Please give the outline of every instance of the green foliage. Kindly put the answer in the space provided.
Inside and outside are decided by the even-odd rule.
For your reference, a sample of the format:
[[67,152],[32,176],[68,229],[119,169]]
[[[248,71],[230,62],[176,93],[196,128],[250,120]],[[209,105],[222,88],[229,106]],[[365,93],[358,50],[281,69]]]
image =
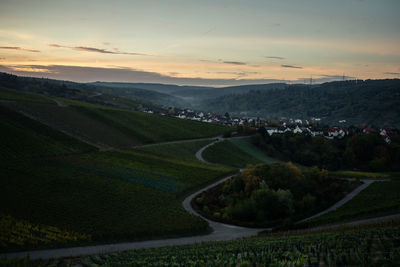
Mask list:
[[313,137],[309,136],[290,134],[275,134],[271,137],[264,131],[259,131],[258,136],[252,139],[253,143],[271,156],[277,157],[283,160],[290,160],[308,166],[318,165],[321,168],[325,168],[330,170],[347,169],[345,168],[379,171],[398,170],[400,163],[400,153],[399,144],[395,139],[391,144],[387,144],[378,134],[355,134],[346,137],[340,140],[336,139],[330,140],[320,136]]
[[[190,245],[138,250],[97,256],[93,263],[103,266],[322,266],[395,266],[400,264],[399,226],[389,226],[381,228],[357,229],[335,232],[277,237],[263,237],[243,239],[231,241],[208,242]],[[80,259],[72,259],[77,263],[82,263]]]
[[395,181],[375,182],[362,191],[351,200],[336,210],[309,221],[310,225],[319,224],[323,224],[330,223],[352,219],[398,213],[399,212],[400,198],[400,181]]
[[229,166],[241,168],[246,166],[248,164],[255,164],[262,163],[262,161],[241,149],[229,140],[224,140],[226,141],[219,142],[208,148],[203,152],[203,158],[209,162],[216,163]]
[[311,215],[328,207],[343,197],[356,183],[343,180],[337,180],[329,177],[327,170],[321,170],[316,167],[305,169],[302,171],[290,163],[271,163],[246,168],[241,174],[234,177],[223,185],[202,194],[202,202],[196,204],[200,206],[207,204],[210,210],[209,215],[219,211],[223,215],[226,211],[227,217],[223,219],[238,224],[256,226],[265,226],[282,223],[289,223]]

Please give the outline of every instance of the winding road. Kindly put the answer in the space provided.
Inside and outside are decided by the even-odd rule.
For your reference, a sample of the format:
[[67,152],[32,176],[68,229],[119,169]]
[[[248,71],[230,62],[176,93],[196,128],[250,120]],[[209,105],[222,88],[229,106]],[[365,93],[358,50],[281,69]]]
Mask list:
[[[182,204],[183,208],[190,213],[201,217],[208,222],[212,229],[211,233],[204,235],[176,238],[135,242],[130,242],[90,246],[41,250],[29,251],[10,253],[4,253],[0,254],[0,258],[25,258],[29,253],[29,258],[33,260],[38,259],[48,259],[66,257],[72,257],[95,254],[112,253],[123,251],[140,249],[182,245],[211,241],[231,240],[246,237],[256,236],[261,231],[271,229],[269,228],[249,228],[215,222],[203,217],[194,210],[190,203],[197,195],[223,182],[238,174],[234,174],[226,177],[216,182],[201,189],[185,198]],[[330,208],[309,218],[304,220],[308,220],[326,213],[341,206],[350,200],[356,195],[372,183],[374,181],[367,180],[360,186],[350,193],[343,199]],[[203,151],[216,143],[225,140],[221,137],[215,137],[213,142],[203,147],[196,152],[197,159],[205,163],[209,163],[202,156]],[[374,220],[380,221],[379,217]],[[342,226],[347,224],[337,224]],[[189,142],[185,140],[180,142]],[[400,215],[393,215],[399,217]],[[333,225],[328,227],[335,227]],[[386,217],[382,217],[384,220]],[[360,222],[366,222],[366,220]]]

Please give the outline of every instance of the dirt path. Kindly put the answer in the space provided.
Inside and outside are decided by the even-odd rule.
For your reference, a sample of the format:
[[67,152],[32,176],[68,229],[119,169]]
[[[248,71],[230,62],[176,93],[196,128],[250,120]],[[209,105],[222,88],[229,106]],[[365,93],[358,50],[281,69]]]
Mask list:
[[56,104],[60,107],[68,107],[68,104],[65,103],[59,100],[52,98],[52,100],[56,102]]
[[171,144],[188,143],[197,141],[214,140],[220,138],[219,136],[217,137],[208,137],[202,138],[190,139],[174,141],[169,141],[156,143],[141,145],[134,146],[131,148],[140,148],[156,146],[161,145]]
[[380,181],[386,181],[384,180],[367,180],[363,179],[365,180],[360,180],[364,183],[353,190],[353,191],[348,194],[342,199],[329,208],[312,216],[307,218],[300,221],[298,222],[303,222],[308,221],[315,218],[323,215],[327,213],[335,210],[342,206],[346,203],[350,201],[352,199],[363,190],[373,183],[373,182]]

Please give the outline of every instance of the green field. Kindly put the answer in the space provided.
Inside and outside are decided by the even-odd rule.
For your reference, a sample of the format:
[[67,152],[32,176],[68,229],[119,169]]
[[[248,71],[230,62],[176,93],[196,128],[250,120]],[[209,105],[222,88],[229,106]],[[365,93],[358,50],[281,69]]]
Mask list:
[[[398,225],[380,228],[362,229],[355,229],[335,232],[277,237],[263,237],[221,242],[209,242],[193,245],[179,246],[132,251],[115,254],[90,256],[85,258],[65,259],[64,263],[69,263],[89,265],[94,264],[101,266],[370,266],[395,266],[400,264],[400,228]],[[33,263],[39,265],[55,264],[50,260]]]
[[308,222],[309,225],[317,225],[345,221],[353,219],[373,217],[381,216],[389,214],[400,213],[400,181],[394,179],[393,181],[375,182],[362,191],[351,200],[338,209],[316,218]]
[[248,153],[235,144],[229,140],[225,140],[214,145],[206,149],[203,153],[203,158],[209,162],[214,163],[240,168],[242,168],[249,164],[258,164],[264,162]]
[[0,88],[0,99],[3,100],[15,101],[30,102],[46,103],[51,104],[55,104],[54,100],[50,98],[45,96],[27,92],[11,90],[10,89]]
[[195,154],[199,149],[208,144],[212,142],[212,140],[201,140],[197,141],[183,142],[176,143],[158,144],[142,147],[135,148],[136,150],[146,152],[163,157],[179,159],[186,161],[192,161],[196,162],[199,160],[195,156]]
[[264,163],[270,163],[277,162],[279,161],[275,159],[268,156],[253,145],[246,139],[242,138],[238,138],[229,140],[239,148],[250,155]]

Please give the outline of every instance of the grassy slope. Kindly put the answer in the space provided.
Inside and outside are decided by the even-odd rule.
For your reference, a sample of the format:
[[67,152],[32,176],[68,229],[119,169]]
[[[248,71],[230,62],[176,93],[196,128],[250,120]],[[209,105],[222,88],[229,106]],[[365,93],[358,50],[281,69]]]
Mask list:
[[324,224],[354,219],[378,216],[396,213],[400,212],[399,205],[400,207],[400,181],[396,180],[391,181],[379,182],[374,183],[362,191],[350,201],[338,209],[309,221],[309,225]]
[[250,143],[249,144],[248,140],[240,138],[241,139],[231,139],[230,141],[234,144],[239,148],[250,155],[264,163],[269,163],[278,162],[276,159],[269,157],[257,148]]
[[216,136],[228,130],[229,128],[225,126],[180,119],[164,116],[133,111],[102,107],[93,105],[78,103],[69,101],[74,108],[87,115],[106,124],[111,126],[124,134],[133,138],[137,144],[157,143],[158,142],[191,139]]
[[198,162],[197,158],[195,157],[195,153],[202,147],[212,142],[211,140],[200,140],[198,141],[194,141],[178,143],[162,144],[157,144],[149,146],[136,148],[138,149],[136,150],[150,153],[164,157],[180,159],[186,161],[191,161]]
[[254,157],[243,150],[230,141],[226,140],[218,143],[206,149],[203,153],[204,159],[210,162],[240,168],[244,167],[248,164],[255,164],[262,163],[262,161]]
[[11,89],[0,88],[0,99],[5,100],[15,101],[32,102],[45,103],[54,104],[54,101],[48,97],[32,93],[20,91],[10,90]]

